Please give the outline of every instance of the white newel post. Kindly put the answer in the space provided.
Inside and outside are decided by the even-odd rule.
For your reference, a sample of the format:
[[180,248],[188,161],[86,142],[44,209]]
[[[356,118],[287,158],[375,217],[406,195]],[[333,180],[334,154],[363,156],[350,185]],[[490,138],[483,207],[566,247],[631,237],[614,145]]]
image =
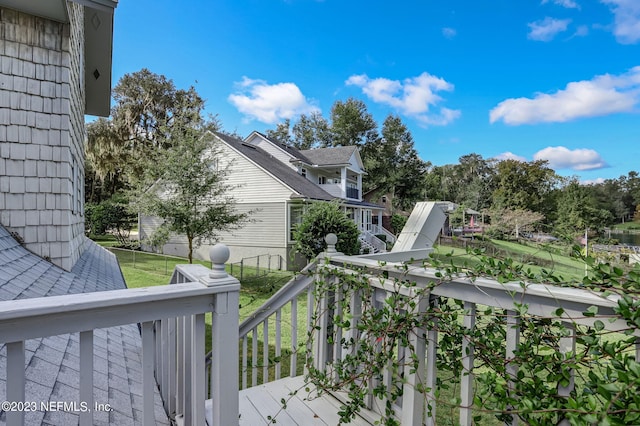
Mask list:
[[[316,304],[319,308],[317,312],[318,316],[316,325],[320,329],[312,330],[317,334],[314,340],[313,357],[315,367],[321,371],[325,371],[326,365],[329,359],[329,346],[327,340],[327,335],[329,328],[329,316],[327,312],[329,308],[329,295],[325,293],[318,294]],[[317,270],[316,281],[328,279],[319,275],[326,258],[343,254],[336,251],[337,237],[335,234],[331,233],[324,238],[327,245],[326,251],[318,255],[316,261],[318,266]],[[316,306],[310,305],[309,311],[311,312]]]
[[[230,253],[228,247],[222,244],[217,244],[210,249],[210,257],[212,264],[212,270],[208,277],[201,278],[201,282],[208,286],[232,286],[229,291],[216,295],[213,308],[212,323],[212,351],[211,380],[212,416],[208,420],[209,425],[216,426],[239,425],[239,355],[238,351],[239,331],[239,296],[240,282],[235,278],[226,274],[225,265]],[[198,388],[202,390],[202,402],[204,407],[204,389],[205,385],[204,374],[204,357],[200,377],[196,379]]]

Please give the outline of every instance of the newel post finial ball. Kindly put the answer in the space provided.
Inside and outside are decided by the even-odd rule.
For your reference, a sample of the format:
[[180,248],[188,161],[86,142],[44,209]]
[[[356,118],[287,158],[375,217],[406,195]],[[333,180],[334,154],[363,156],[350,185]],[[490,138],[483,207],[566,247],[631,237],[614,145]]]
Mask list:
[[334,233],[330,233],[325,237],[325,241],[327,244],[327,248],[326,252],[329,253],[337,253],[336,249],[337,237]]
[[210,274],[209,273],[210,278],[224,278],[228,276],[225,270],[225,264],[228,260],[230,256],[230,252],[229,248],[225,245],[221,243],[218,243],[209,249],[209,254],[212,265],[212,270]]

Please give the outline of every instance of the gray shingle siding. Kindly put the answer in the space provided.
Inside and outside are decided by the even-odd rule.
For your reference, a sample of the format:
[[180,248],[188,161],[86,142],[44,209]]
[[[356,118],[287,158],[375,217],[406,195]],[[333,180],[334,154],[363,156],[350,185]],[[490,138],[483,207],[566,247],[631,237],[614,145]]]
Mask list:
[[[29,249],[41,256],[49,258],[63,269],[69,270],[81,255],[84,230],[82,212],[83,183],[84,107],[83,53],[84,47],[84,7],[73,2],[67,2],[70,23],[65,24],[0,7],[0,31],[3,35],[0,63],[0,190],[0,222],[20,235]],[[56,219],[52,221],[51,216],[41,213],[54,213]]]

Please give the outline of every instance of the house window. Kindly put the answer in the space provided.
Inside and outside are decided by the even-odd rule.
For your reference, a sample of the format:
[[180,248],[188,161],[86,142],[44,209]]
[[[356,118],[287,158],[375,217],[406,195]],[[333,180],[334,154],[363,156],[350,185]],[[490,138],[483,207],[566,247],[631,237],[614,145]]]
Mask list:
[[325,176],[319,176],[318,179],[318,184],[326,184],[327,182],[327,180]]
[[294,240],[294,231],[297,225],[302,224],[302,220],[305,209],[305,205],[301,204],[293,204],[289,206],[289,240],[292,241]]
[[386,196],[382,196],[381,201],[382,203],[386,203],[387,202],[387,198]]
[[300,174],[304,177],[306,178],[307,174],[307,170],[305,168],[301,168],[301,170]]

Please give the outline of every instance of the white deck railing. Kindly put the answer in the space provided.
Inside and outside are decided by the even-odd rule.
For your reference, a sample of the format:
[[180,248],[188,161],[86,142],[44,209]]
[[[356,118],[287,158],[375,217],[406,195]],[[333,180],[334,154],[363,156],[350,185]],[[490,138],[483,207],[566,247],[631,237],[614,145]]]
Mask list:
[[371,227],[371,232],[375,235],[385,235],[386,238],[386,242],[393,244],[396,240],[396,236],[392,233],[382,226],[377,224],[372,224]]
[[[382,305],[388,297],[400,294],[407,298],[414,298],[416,309],[425,309],[429,304],[434,305],[437,301],[456,300],[462,303],[464,311],[463,326],[470,330],[475,328],[477,305],[505,310],[506,319],[506,333],[505,354],[494,354],[503,357],[512,378],[517,376],[518,367],[507,360],[512,359],[520,338],[518,306],[527,305],[527,315],[561,320],[570,330],[576,325],[593,326],[598,319],[607,331],[618,332],[629,329],[627,323],[614,313],[619,295],[608,296],[581,289],[556,287],[552,285],[511,283],[501,284],[494,280],[478,278],[473,281],[465,277],[456,278],[433,287],[429,292],[420,292],[432,282],[439,282],[443,279],[436,274],[437,270],[417,267],[406,270],[397,263],[387,263],[382,267],[378,261],[356,256],[337,256],[331,257],[330,265],[319,265],[318,270],[327,282],[335,284],[329,294],[317,295],[313,356],[315,367],[329,374],[331,363],[340,362],[346,351],[341,345],[342,333],[351,333],[348,340],[365,338],[357,328],[357,319],[363,305],[362,294],[345,290],[338,277],[345,272],[368,271],[368,282],[374,290],[373,300]],[[413,365],[405,367],[403,393],[394,410],[402,425],[435,424],[438,330],[414,329],[408,337],[411,347],[410,352],[416,355],[420,361],[418,369]],[[462,365],[459,411],[461,425],[472,425],[474,368],[474,347],[471,341],[464,339],[461,343]],[[352,324],[347,332],[332,326],[332,318],[341,316],[339,301],[348,296]],[[560,339],[559,350],[564,353],[575,353],[577,335],[573,333]],[[383,415],[385,407],[383,403],[377,407],[372,393],[367,400],[367,408]],[[568,396],[575,386],[573,378],[569,386],[558,389],[558,396]],[[584,314],[591,307],[597,307],[597,316],[591,317]],[[400,288],[393,278],[413,285]],[[635,360],[640,359],[640,343],[636,343]],[[407,348],[399,347],[398,357],[407,352]],[[427,401],[434,401],[429,408]],[[331,338],[321,338],[317,336],[331,336]],[[424,394],[419,389],[427,389]]]
[[[311,351],[314,367],[333,375],[332,364],[344,358],[347,349],[340,344],[343,336],[356,342],[365,337],[358,329],[358,318],[364,303],[362,294],[344,287],[338,278],[345,272],[349,274],[366,270],[373,293],[374,306],[382,306],[388,297],[400,295],[414,299],[416,309],[423,310],[440,302],[459,301],[463,308],[463,326],[470,331],[475,329],[478,306],[503,310],[505,318],[505,337],[504,353],[494,355],[503,359],[511,377],[517,377],[518,366],[511,362],[520,340],[518,306],[527,305],[527,315],[562,321],[570,331],[577,325],[593,326],[597,320],[609,331],[618,332],[628,329],[628,325],[614,313],[618,296],[598,294],[587,290],[540,284],[500,283],[491,279],[457,277],[433,287],[428,293],[421,290],[441,280],[435,269],[416,268],[399,268],[402,253],[396,253],[382,266],[379,259],[371,259],[364,256],[345,256],[335,253],[335,246],[330,245],[328,250],[314,265],[262,306],[258,312],[244,322],[239,334],[242,345],[242,388],[258,385],[258,371],[262,367],[262,383],[279,379],[282,308],[291,305],[292,365],[289,375],[297,375],[295,360],[297,330],[303,327],[314,332],[313,345],[301,348]],[[398,358],[414,353],[420,361],[417,370],[413,364],[405,366],[402,397],[395,402],[394,410],[402,425],[435,424],[436,412],[438,329],[413,329],[407,337],[411,347],[398,347]],[[462,373],[459,379],[459,421],[461,425],[472,425],[475,349],[472,341],[464,339],[460,342]],[[347,299],[351,318],[351,327],[344,331],[332,325],[334,318],[343,316],[340,302]],[[564,353],[576,353],[576,332],[560,338],[558,350]],[[385,404],[370,393],[366,400],[367,409],[384,416]],[[297,315],[297,301],[306,291],[307,305],[306,325]],[[269,328],[275,325],[275,360],[269,358]],[[332,284],[327,293],[318,294],[316,283],[320,279]],[[569,385],[558,388],[558,396],[569,396],[575,385],[573,378]],[[251,335],[253,356],[249,363],[246,349]],[[592,307],[597,307],[597,315],[593,317],[583,314]],[[393,279],[416,284],[411,286],[399,287]],[[640,360],[640,342],[635,347],[635,358]],[[262,358],[258,357],[258,340],[262,340]],[[276,367],[276,373],[269,375],[268,369],[273,363]],[[406,261],[415,257],[415,252],[406,252]],[[383,380],[388,380],[394,372],[388,371]],[[321,259],[326,256],[331,258],[328,265]],[[378,383],[370,383],[369,391]],[[315,278],[310,276],[315,270]]]
[[[224,263],[228,258],[228,249],[219,247],[212,253],[213,271],[197,265],[179,265],[174,274],[176,285],[110,291],[26,299],[0,302],[0,343],[7,343],[7,400],[16,402],[36,399],[25,394],[25,340],[71,333],[80,333],[79,364],[80,377],[79,390],[81,401],[93,408],[93,329],[140,323],[142,336],[143,425],[155,425],[154,406],[154,388],[158,383],[167,413],[183,419],[183,425],[204,425],[205,421],[206,380],[202,373],[205,367],[205,313],[213,313],[212,334],[213,362],[210,382],[213,408],[207,420],[210,425],[226,426],[238,423],[238,347],[228,342],[237,341],[239,282],[224,273]],[[12,411],[7,413],[7,425],[24,425],[24,412]],[[92,409],[80,413],[80,425],[93,425]]]
[[[312,304],[311,284],[314,279],[314,273],[316,266],[315,261],[306,267],[269,299],[255,312],[241,323],[238,331],[242,349],[240,354],[241,374],[241,389],[275,380],[279,380],[283,375],[293,377],[299,374],[298,356],[300,352],[298,346],[298,335],[300,331],[309,332],[305,327],[302,331],[299,327],[311,323],[309,318],[299,318],[298,300],[306,294],[307,300],[306,306]],[[290,328],[286,332],[291,338],[291,344],[284,348],[282,341],[282,327],[283,323]],[[282,368],[284,359],[283,352],[288,352],[289,371],[283,373]],[[249,338],[251,341],[251,357],[248,353]],[[288,312],[288,318],[283,318],[283,312]],[[258,347],[259,340],[262,340],[262,348]],[[269,348],[273,344],[273,351]]]
[[377,237],[371,232],[364,229],[360,229],[360,233],[359,238],[368,244],[376,250],[376,252],[386,252],[386,243]]

